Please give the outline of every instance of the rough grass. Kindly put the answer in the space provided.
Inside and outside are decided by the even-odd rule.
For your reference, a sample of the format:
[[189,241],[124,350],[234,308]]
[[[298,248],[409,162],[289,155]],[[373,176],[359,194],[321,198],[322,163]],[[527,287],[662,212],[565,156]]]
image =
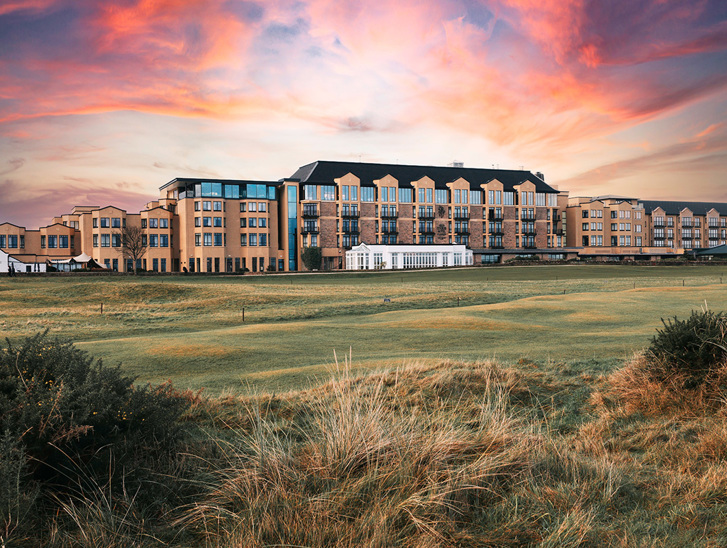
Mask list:
[[585,361],[564,370],[524,360],[508,367],[492,361],[419,363],[357,377],[344,367],[336,379],[304,391],[246,396],[230,393],[210,398],[198,393],[187,393],[191,407],[185,419],[199,431],[188,447],[178,474],[159,481],[177,487],[164,516],[148,516],[132,492],[112,500],[102,488],[62,502],[61,511],[26,539],[26,545],[69,546],[148,546],[469,547],[496,546],[722,547],[727,539],[727,423],[721,408],[705,407],[702,413],[684,413],[677,408],[629,409],[617,373],[600,372]]

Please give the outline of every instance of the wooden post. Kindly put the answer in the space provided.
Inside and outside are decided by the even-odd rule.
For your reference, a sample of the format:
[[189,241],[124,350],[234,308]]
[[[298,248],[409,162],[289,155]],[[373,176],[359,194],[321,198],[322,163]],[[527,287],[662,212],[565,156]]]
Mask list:
[[242,320],[244,324],[245,321],[245,309],[243,306],[242,311]]
[[103,311],[104,305],[102,301],[100,308],[100,313],[103,314]]

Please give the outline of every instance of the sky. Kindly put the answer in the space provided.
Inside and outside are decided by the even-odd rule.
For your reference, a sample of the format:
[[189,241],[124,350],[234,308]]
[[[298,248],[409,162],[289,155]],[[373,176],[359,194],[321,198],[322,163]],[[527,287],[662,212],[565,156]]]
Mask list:
[[468,167],[495,167],[543,172],[547,182],[578,197],[617,194],[642,198],[727,201],[727,3],[723,0],[379,0],[372,2],[337,0],[3,0],[0,4],[0,220],[36,229],[77,205],[116,205],[135,213],[159,195],[158,188],[175,177],[277,180],[292,175],[299,166],[318,160],[444,165],[460,160]]

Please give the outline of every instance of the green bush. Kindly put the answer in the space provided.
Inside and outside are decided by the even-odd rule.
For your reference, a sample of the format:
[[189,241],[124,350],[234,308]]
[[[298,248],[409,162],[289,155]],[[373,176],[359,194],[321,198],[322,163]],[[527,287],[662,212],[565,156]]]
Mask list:
[[717,313],[709,311],[693,312],[687,320],[662,320],[663,328],[658,329],[646,353],[648,365],[655,380],[662,381],[678,376],[685,378],[685,387],[692,388],[703,383],[724,364],[727,357],[727,317],[723,312]]
[[[44,333],[26,339],[17,346],[8,341],[8,346],[0,351],[0,431],[6,451],[0,463],[0,481],[6,483],[18,478],[40,485],[52,485],[56,491],[64,485],[76,487],[85,479],[98,485],[110,484],[112,479],[123,475],[123,482],[134,482],[156,459],[172,451],[181,428],[177,420],[185,408],[185,400],[173,391],[171,385],[135,387],[132,378],[123,375],[118,367],[105,367],[100,360],[95,360],[69,342],[50,338]],[[124,470],[124,474],[114,473],[114,469]]]

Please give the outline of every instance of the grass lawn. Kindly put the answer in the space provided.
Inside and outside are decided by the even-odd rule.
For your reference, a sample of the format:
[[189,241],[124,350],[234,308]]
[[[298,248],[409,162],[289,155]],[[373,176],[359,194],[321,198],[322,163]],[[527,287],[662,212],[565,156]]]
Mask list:
[[171,378],[177,386],[220,391],[228,388],[236,391],[285,390],[307,386],[315,376],[328,377],[334,366],[334,350],[339,357],[351,351],[355,367],[367,368],[447,358],[473,360],[493,357],[506,361],[522,359],[557,362],[586,359],[621,360],[647,344],[663,317],[684,316],[706,304],[713,310],[727,309],[723,266],[678,266],[570,265],[560,266],[507,267],[414,272],[228,277],[126,277],[2,278],[0,282],[0,336],[15,339],[44,329],[73,339],[79,346],[110,363],[118,363],[143,381],[159,382]]

